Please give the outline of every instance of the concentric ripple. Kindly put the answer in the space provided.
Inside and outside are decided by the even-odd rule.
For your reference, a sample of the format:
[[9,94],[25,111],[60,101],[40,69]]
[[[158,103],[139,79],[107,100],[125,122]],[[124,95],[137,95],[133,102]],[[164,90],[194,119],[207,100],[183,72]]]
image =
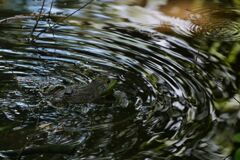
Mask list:
[[[198,51],[193,48],[185,41],[174,37],[156,33],[154,37],[149,36],[148,32],[142,32],[130,27],[121,27],[111,24],[94,23],[92,19],[88,20],[80,19],[81,25],[66,23],[42,34],[32,43],[26,41],[27,36],[31,31],[28,26],[34,25],[35,20],[23,20],[18,23],[1,25],[1,38],[7,35],[7,39],[2,39],[0,54],[0,75],[2,84],[1,91],[1,125],[5,130],[9,130],[10,134],[0,134],[2,138],[0,149],[20,149],[26,145],[59,144],[77,145],[77,152],[73,155],[68,156],[64,155],[59,157],[63,159],[137,159],[150,158],[155,159],[194,158],[194,150],[200,140],[205,137],[214,124],[215,116],[212,104],[212,87],[215,80],[211,78],[211,74],[216,73],[220,75],[227,70],[223,70],[224,66],[217,58],[206,56],[204,52]],[[72,105],[61,107],[48,105],[46,97],[42,95],[42,90],[50,85],[63,85],[67,87],[72,84],[87,84],[99,76],[102,76],[117,80],[117,85],[112,95],[102,98],[100,102]],[[6,143],[6,139],[12,136],[17,138],[14,143]],[[42,20],[37,31],[49,26]],[[57,156],[56,155],[46,157],[46,160]],[[34,158],[39,158],[37,154]]]
[[211,9],[201,9],[195,10],[191,13],[191,17],[190,17],[194,24],[199,26],[201,28],[200,29],[196,31],[194,30],[192,31],[194,35],[202,36],[203,37],[214,40],[223,41],[238,41],[240,38],[240,25],[239,21],[240,17],[240,13],[238,9],[230,8],[225,8],[221,9],[217,8],[213,8]]
[[[199,9],[195,9],[187,11],[186,12],[187,8],[178,8],[176,5],[176,10],[180,10],[185,13],[178,12],[184,15],[175,14],[171,16],[165,11],[154,10],[138,6],[131,6],[121,5],[119,6],[114,6],[115,11],[114,13],[121,17],[126,19],[131,22],[133,22],[128,25],[134,25],[138,24],[152,28],[159,32],[169,34],[177,33],[179,35],[188,37],[199,38],[203,38],[211,40],[224,41],[238,41],[240,37],[240,14],[239,10],[235,8],[231,8],[223,7],[224,8],[216,7],[207,7]],[[174,5],[169,8],[169,10],[174,10]]]

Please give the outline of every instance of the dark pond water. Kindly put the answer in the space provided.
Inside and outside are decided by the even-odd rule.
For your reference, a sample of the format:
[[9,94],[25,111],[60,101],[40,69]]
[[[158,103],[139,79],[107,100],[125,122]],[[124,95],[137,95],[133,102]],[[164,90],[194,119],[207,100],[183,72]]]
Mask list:
[[[0,156],[4,159],[64,159],[74,160],[81,159],[149,159],[169,160],[190,159],[209,160],[230,159],[231,149],[227,143],[226,133],[232,133],[234,122],[227,122],[233,114],[219,113],[220,102],[230,102],[234,96],[237,101],[239,66],[238,60],[240,29],[240,10],[231,3],[215,3],[194,1],[135,1],[137,2],[103,0],[95,1],[86,8],[66,19],[65,16],[72,13],[87,2],[75,0],[55,0],[51,9],[51,0],[46,0],[43,15],[40,19],[32,37],[30,36],[38,15],[42,2],[29,0],[9,0],[0,2],[0,78]],[[97,101],[91,101],[79,104],[52,105],[48,95],[44,94],[45,88],[62,85],[68,89],[72,84],[82,86],[87,85],[99,77],[104,77],[118,82],[107,96],[99,97]],[[15,157],[8,156],[10,150],[18,152]],[[74,145],[75,152],[66,154]],[[94,94],[97,90],[93,89],[87,92]],[[47,146],[42,151],[38,146]],[[234,100],[235,108],[240,106]],[[27,150],[30,147],[36,148],[31,151]],[[223,126],[230,123],[229,127]]]

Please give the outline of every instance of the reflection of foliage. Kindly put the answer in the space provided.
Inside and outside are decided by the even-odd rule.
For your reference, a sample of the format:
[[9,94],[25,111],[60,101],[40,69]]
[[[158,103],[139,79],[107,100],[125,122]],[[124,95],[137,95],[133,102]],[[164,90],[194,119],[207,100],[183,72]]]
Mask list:
[[234,2],[232,3],[236,5],[234,6],[240,5],[240,1],[238,0],[231,0]]
[[[240,49],[240,42],[233,42],[235,43],[229,42],[214,42],[210,45],[209,49],[209,53],[216,55],[218,57],[224,61],[232,67],[235,73],[237,79],[239,79],[239,72],[238,68],[239,64],[238,61]],[[218,100],[219,101],[215,101],[215,105],[219,113],[220,111],[222,115],[228,115],[231,113],[238,113],[240,109],[240,103],[239,105],[240,95],[236,93],[237,94],[233,94],[230,98]],[[229,142],[232,143],[234,142],[239,144],[240,140],[240,135],[238,134],[234,135],[236,131],[237,126],[235,122],[234,124],[230,125],[233,127],[230,127],[228,123],[226,127],[226,128],[230,128],[228,130],[228,135],[229,137],[233,137],[233,141]],[[235,160],[239,160],[240,158],[240,148],[232,144],[230,148],[223,144],[224,148],[229,148],[233,152]],[[234,114],[234,116],[229,116],[227,120],[223,120],[226,121],[235,121],[233,120],[239,121],[237,114]],[[237,88],[239,88],[239,84],[237,82],[236,84]],[[215,134],[221,134],[219,131]],[[229,92],[235,92],[230,90]],[[226,113],[228,112],[229,114]]]
[[[238,147],[235,152],[234,154],[234,158],[235,160],[239,160],[240,158],[240,147]],[[240,133],[238,133],[233,136],[233,141],[238,144],[240,144]]]
[[240,148],[238,148],[235,153],[234,158],[235,160],[239,160],[240,158]]
[[238,94],[236,95],[232,98],[231,99],[221,100],[215,103],[215,107],[221,112],[235,112],[239,110],[240,108],[240,106],[238,105],[240,105],[238,100],[240,99],[240,95]]
[[[219,127],[214,133],[215,137],[214,141],[225,150],[228,154],[232,154],[235,160],[240,160],[240,132],[237,124],[239,121],[240,105],[239,101],[240,101],[239,87],[240,87],[238,82],[240,77],[239,67],[240,65],[239,61],[240,55],[240,41],[221,41],[221,39],[213,41],[200,39],[201,40],[197,40],[199,43],[199,47],[202,50],[207,51],[208,53],[217,57],[227,64],[229,68],[233,69],[236,88],[226,88],[228,93],[233,93],[223,98],[224,97],[216,98],[215,103],[215,108],[216,106],[218,116],[222,121],[218,123],[224,123],[223,127]],[[240,5],[240,0],[234,0],[234,4]],[[223,74],[221,78],[228,77]],[[228,137],[231,139],[226,140],[226,137]],[[240,6],[235,6],[238,7]]]
[[212,42],[210,46],[206,46],[203,48],[209,48],[209,53],[210,53],[217,56],[219,58],[230,64],[235,65],[233,64],[237,63],[237,58],[239,57],[240,47],[240,43],[238,42],[234,42],[232,45],[232,42]]

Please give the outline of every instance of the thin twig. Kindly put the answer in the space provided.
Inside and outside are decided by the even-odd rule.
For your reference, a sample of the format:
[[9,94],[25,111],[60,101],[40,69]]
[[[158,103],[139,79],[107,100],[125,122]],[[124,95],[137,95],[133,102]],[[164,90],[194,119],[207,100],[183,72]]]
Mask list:
[[45,5],[45,0],[43,0],[42,5],[40,10],[39,15],[33,28],[30,34],[30,36],[32,40],[33,42],[34,40],[34,39],[33,35],[37,27],[40,20],[41,16],[43,12],[43,9]]
[[[75,11],[71,13],[65,17],[60,20],[63,21],[70,17],[76,13],[90,4],[95,0],[89,0],[88,2]],[[50,30],[54,28],[57,24],[56,23],[54,24],[50,27],[45,29],[39,33],[36,37],[37,38],[43,33],[47,31],[45,30],[49,30],[50,28]]]
[[[47,21],[50,29],[51,26],[49,18],[50,20],[51,18],[51,12],[53,7],[54,1],[55,0],[52,0],[49,11],[48,17],[48,21]],[[55,37],[54,30],[52,30],[52,34],[54,38]]]
[[33,15],[16,15],[16,16],[5,18],[0,20],[0,24],[3,23],[14,20],[23,19],[28,19],[34,17]]
[[50,19],[52,8],[53,8],[54,0],[52,0],[49,12],[49,17]]
[[70,17],[76,13],[90,4],[95,0],[89,0],[89,1],[78,9],[72,13],[63,18],[62,21],[63,21]]

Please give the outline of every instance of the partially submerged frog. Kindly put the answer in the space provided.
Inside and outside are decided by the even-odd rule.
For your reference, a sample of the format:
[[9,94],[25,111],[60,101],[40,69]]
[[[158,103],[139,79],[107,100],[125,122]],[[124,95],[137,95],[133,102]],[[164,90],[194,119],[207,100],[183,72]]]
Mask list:
[[54,105],[63,104],[81,104],[94,102],[104,96],[106,96],[111,93],[117,83],[117,80],[112,79],[108,79],[104,77],[100,77],[95,79],[90,83],[86,85],[81,85],[77,84],[68,86],[61,86],[49,87],[45,93],[49,96],[49,98],[50,102]]

